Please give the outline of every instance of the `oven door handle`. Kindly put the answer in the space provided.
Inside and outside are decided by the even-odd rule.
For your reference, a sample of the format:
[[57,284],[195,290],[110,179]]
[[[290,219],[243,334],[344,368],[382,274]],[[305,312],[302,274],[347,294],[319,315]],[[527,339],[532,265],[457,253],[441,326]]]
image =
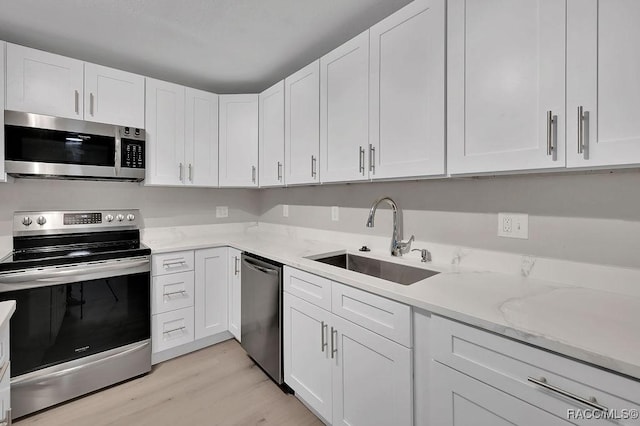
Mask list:
[[3,276],[0,274],[0,284],[12,284],[42,282],[46,282],[47,284],[68,283],[69,277],[78,276],[82,276],[84,280],[89,280],[93,274],[99,274],[112,271],[126,271],[146,265],[148,266],[150,262],[148,257],[132,259],[108,261],[95,264],[78,264],[71,266],[56,267],[15,272],[10,272]]

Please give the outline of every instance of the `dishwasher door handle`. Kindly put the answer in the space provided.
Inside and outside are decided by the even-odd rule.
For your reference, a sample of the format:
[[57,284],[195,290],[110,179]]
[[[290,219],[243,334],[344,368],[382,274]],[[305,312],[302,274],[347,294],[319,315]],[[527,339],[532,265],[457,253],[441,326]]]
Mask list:
[[246,258],[241,259],[246,266],[259,272],[276,275],[279,274],[279,270],[270,268],[255,264]]

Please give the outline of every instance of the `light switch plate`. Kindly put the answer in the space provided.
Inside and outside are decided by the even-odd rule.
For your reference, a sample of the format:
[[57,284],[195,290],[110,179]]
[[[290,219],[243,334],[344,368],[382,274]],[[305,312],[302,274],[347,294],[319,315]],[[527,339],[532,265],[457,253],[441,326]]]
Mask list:
[[216,217],[219,218],[224,218],[228,217],[228,206],[217,206],[216,209]]
[[510,238],[528,239],[528,214],[510,213],[498,213],[498,236]]
[[334,221],[339,221],[339,207],[337,206],[332,206],[331,209],[331,220]]
[[283,205],[282,208],[282,213],[283,217],[289,217],[289,205]]

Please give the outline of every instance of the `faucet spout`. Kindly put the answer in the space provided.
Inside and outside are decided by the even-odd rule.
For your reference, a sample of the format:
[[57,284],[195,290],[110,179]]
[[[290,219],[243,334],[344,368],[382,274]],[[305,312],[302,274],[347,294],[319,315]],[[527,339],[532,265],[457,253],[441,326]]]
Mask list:
[[367,227],[374,227],[374,222],[375,214],[379,205],[384,202],[392,208],[393,230],[390,249],[393,256],[401,256],[408,251],[413,240],[413,235],[409,241],[405,243],[401,241],[402,235],[401,226],[398,219],[398,207],[394,200],[387,196],[379,198],[372,204],[366,224]]

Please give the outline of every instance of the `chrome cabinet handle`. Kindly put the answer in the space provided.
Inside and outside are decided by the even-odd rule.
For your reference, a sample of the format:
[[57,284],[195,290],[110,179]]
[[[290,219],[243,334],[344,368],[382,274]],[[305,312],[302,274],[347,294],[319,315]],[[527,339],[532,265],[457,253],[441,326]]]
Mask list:
[[588,406],[596,410],[604,412],[608,412],[608,408],[598,403],[595,397],[591,397],[588,399],[574,394],[552,385],[548,384],[546,378],[542,377],[538,379],[528,377],[528,381],[534,384],[550,391],[561,395],[570,399],[578,402]]
[[0,370],[0,380],[3,379],[6,372],[8,368],[10,363],[9,361],[5,361],[5,362]]
[[311,158],[311,177],[314,178],[316,177],[316,159],[314,155],[312,155]]
[[[586,147],[586,139],[585,135],[586,131],[586,127],[588,124],[588,112],[585,112],[583,106],[580,106],[577,108],[578,118],[577,124],[578,128],[578,145],[577,150],[578,154],[583,154]],[[586,156],[583,157],[586,159]]]
[[0,422],[0,426],[11,426],[12,424],[11,412],[11,408],[8,408],[5,412],[5,418]]
[[188,263],[184,260],[180,260],[182,261],[168,262],[163,263],[163,267],[166,269],[170,269],[170,268],[186,266],[187,264]]
[[336,337],[336,341],[337,339],[337,330],[332,327],[331,328],[331,358],[333,359],[337,353],[338,352],[337,345],[337,341],[334,345],[334,334]]
[[90,115],[93,116],[94,116],[94,94],[92,93],[90,93]]
[[177,291],[166,293],[163,294],[164,297],[169,297],[180,294],[181,295],[187,295],[187,291],[185,290],[179,290],[181,291]]
[[282,163],[278,161],[277,164],[277,177],[278,181],[282,182]]
[[188,171],[189,181],[192,182],[193,182],[192,169],[192,165],[190,162],[188,165]]
[[163,334],[168,335],[169,335],[172,333],[180,331],[184,331],[186,330],[186,326],[182,326],[177,328],[169,330],[163,332]]
[[547,155],[552,155],[555,148],[553,142],[554,126],[557,121],[557,117],[553,115],[552,111],[547,111]]
[[324,321],[321,321],[321,352],[324,352],[325,349],[328,345],[326,341],[326,330],[328,326],[326,325]]
[[238,276],[240,272],[239,265],[239,257],[235,256],[234,257],[234,275]]
[[79,91],[77,90],[73,91],[75,92],[74,97],[75,95],[75,110],[76,114],[78,114],[80,113],[79,108]]
[[252,182],[255,183],[256,181],[256,167],[254,166],[252,166]]
[[375,174],[375,147],[371,144],[369,144],[369,171]]
[[364,177],[365,172],[364,155],[364,149],[361,145],[359,148],[359,168],[360,174],[361,172]]
[[181,161],[179,164],[179,180],[182,181],[183,181],[183,164]]

